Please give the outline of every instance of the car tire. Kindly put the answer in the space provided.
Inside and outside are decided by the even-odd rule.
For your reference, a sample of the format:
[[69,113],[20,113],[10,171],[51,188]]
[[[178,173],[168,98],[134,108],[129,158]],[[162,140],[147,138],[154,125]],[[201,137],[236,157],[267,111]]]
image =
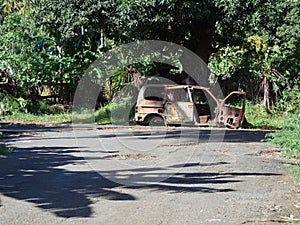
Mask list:
[[149,118],[148,123],[149,126],[165,126],[165,122],[163,118],[159,116],[153,116]]

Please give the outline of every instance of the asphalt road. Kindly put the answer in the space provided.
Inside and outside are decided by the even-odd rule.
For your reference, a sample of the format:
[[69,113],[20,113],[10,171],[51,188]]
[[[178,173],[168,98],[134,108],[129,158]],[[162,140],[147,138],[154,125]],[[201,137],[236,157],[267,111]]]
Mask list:
[[232,130],[185,127],[181,128],[114,127],[102,126],[78,125],[74,127],[58,125],[44,126],[1,126],[7,135],[2,141],[14,148],[14,152],[5,158],[0,158],[0,224],[152,224],[283,224],[290,218],[300,218],[298,189],[285,166],[286,160],[278,157],[278,148],[262,142],[265,131]]

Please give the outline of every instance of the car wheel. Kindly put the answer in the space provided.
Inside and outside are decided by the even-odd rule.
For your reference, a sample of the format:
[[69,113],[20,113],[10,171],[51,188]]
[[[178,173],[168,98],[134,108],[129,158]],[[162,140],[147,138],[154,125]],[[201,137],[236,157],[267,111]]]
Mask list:
[[162,117],[158,116],[152,116],[154,117],[150,117],[149,120],[149,126],[164,126],[165,124],[164,119]]

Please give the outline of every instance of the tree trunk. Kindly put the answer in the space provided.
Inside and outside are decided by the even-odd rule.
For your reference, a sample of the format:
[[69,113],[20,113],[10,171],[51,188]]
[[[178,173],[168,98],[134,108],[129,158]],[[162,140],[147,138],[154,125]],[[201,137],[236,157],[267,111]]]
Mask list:
[[213,52],[212,44],[214,29],[215,31],[215,21],[211,20],[213,21],[196,21],[192,24],[191,31],[191,38],[189,42],[187,43],[186,47],[193,51],[195,53],[207,64],[209,59],[209,57]]
[[268,81],[266,77],[264,77],[264,78],[261,85],[262,85],[263,89],[264,96],[263,99],[263,103],[266,108],[267,112],[270,113],[271,113],[270,104],[270,100],[269,85]]
[[[208,87],[209,85],[209,80],[210,72],[208,69],[207,65],[209,57],[213,51],[212,44],[212,34],[214,27],[211,22],[195,21],[191,26],[191,39],[184,46],[193,52],[203,60],[203,64],[199,63],[199,60],[196,60],[193,55],[187,54],[182,55],[180,60],[183,67],[183,71],[191,77],[185,76],[182,77],[182,80],[186,81],[187,78],[191,84],[195,84]],[[193,80],[191,78],[192,76]]]

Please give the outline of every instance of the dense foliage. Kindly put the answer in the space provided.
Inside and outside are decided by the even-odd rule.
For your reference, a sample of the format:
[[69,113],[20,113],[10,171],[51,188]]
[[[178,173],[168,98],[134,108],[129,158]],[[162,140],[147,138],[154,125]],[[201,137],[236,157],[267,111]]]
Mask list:
[[[228,0],[201,1],[189,0],[117,0],[113,1],[83,0],[78,1],[44,0],[35,1],[15,0],[5,0],[0,9],[0,71],[1,93],[9,94],[21,101],[37,102],[42,100],[42,95],[49,94],[60,103],[71,103],[73,94],[78,81],[86,68],[105,51],[121,44],[144,39],[153,39],[171,41],[187,47],[195,52],[207,62],[212,71],[216,76],[225,92],[238,88],[246,90],[251,101],[263,102],[270,112],[274,109],[292,113],[291,105],[298,105],[297,98],[290,99],[289,93],[297,93],[299,81],[300,63],[300,52],[299,48],[300,32],[300,9],[298,0],[277,0],[272,2],[260,0],[242,0],[238,1]],[[130,73],[137,73],[141,76],[159,75],[173,72],[161,65],[148,62],[134,65],[129,68],[121,68],[110,78],[110,92],[106,95],[107,100],[111,100],[114,93],[133,79],[127,79]],[[181,76],[180,72],[176,71],[176,76]]]
[[[281,107],[280,103],[285,94],[282,90],[292,90],[295,85],[299,84],[300,62],[300,50],[299,46],[300,34],[300,23],[298,19],[300,15],[300,1],[272,1],[272,3],[268,1],[256,6],[256,11],[251,15],[241,16],[235,11],[230,14],[238,21],[237,24],[242,26],[237,26],[227,35],[228,41],[226,46],[220,46],[217,52],[212,54],[210,60],[210,66],[213,72],[227,80],[231,83],[247,91],[248,94],[251,99],[258,99],[262,94],[262,89],[268,88],[269,96],[276,107]],[[220,35],[227,37],[221,33],[228,33],[228,28],[224,32],[221,24]],[[229,37],[233,34],[233,38]]]
[[[50,0],[2,0],[0,6],[0,114],[10,111],[15,118],[29,121],[36,120],[36,114],[43,114],[42,121],[67,121],[71,119],[70,113],[52,117],[45,114],[65,111],[65,106],[71,104],[75,89],[83,73],[94,60],[113,47],[139,40],[162,40],[176,43],[190,49],[200,56],[209,66],[212,72],[212,78],[219,82],[225,94],[231,90],[242,89],[246,91],[248,100],[246,114],[251,127],[280,128],[279,132],[270,134],[267,139],[286,148],[285,154],[290,157],[300,158],[300,135],[299,131],[300,103],[300,0],[200,0]],[[114,96],[128,84],[136,82],[136,77],[155,76],[163,76],[186,78],[181,70],[150,61],[145,61],[126,67],[117,69],[107,81],[106,91],[99,97],[103,104],[110,103],[99,109],[95,116],[97,120],[104,123],[111,122],[111,111],[122,115],[124,105],[113,102]],[[0,155],[11,151],[0,144]]]
[[[300,0],[276,0],[272,1],[256,0],[112,0],[3,0],[0,7],[0,114],[10,110],[17,117],[24,117],[20,112],[27,113],[29,121],[34,120],[36,116],[28,113],[47,114],[64,111],[64,106],[48,106],[55,103],[71,104],[75,89],[83,73],[93,61],[111,48],[137,40],[162,40],[176,43],[190,49],[200,56],[209,66],[212,72],[212,78],[219,82],[224,92],[239,89],[246,90],[248,99],[246,115],[251,127],[279,128],[281,131],[268,135],[268,140],[285,147],[287,156],[299,158],[300,85]],[[136,77],[165,75],[185,78],[181,70],[149,61],[145,61],[117,69],[107,81],[106,92],[101,95],[102,104],[109,103],[96,113],[96,120],[104,122],[112,122],[104,118],[110,117],[112,111],[122,114],[124,106],[117,103],[111,103],[117,93],[129,84],[136,82]],[[58,117],[62,121],[71,118],[69,114],[63,114]],[[42,117],[47,121],[58,118]]]

